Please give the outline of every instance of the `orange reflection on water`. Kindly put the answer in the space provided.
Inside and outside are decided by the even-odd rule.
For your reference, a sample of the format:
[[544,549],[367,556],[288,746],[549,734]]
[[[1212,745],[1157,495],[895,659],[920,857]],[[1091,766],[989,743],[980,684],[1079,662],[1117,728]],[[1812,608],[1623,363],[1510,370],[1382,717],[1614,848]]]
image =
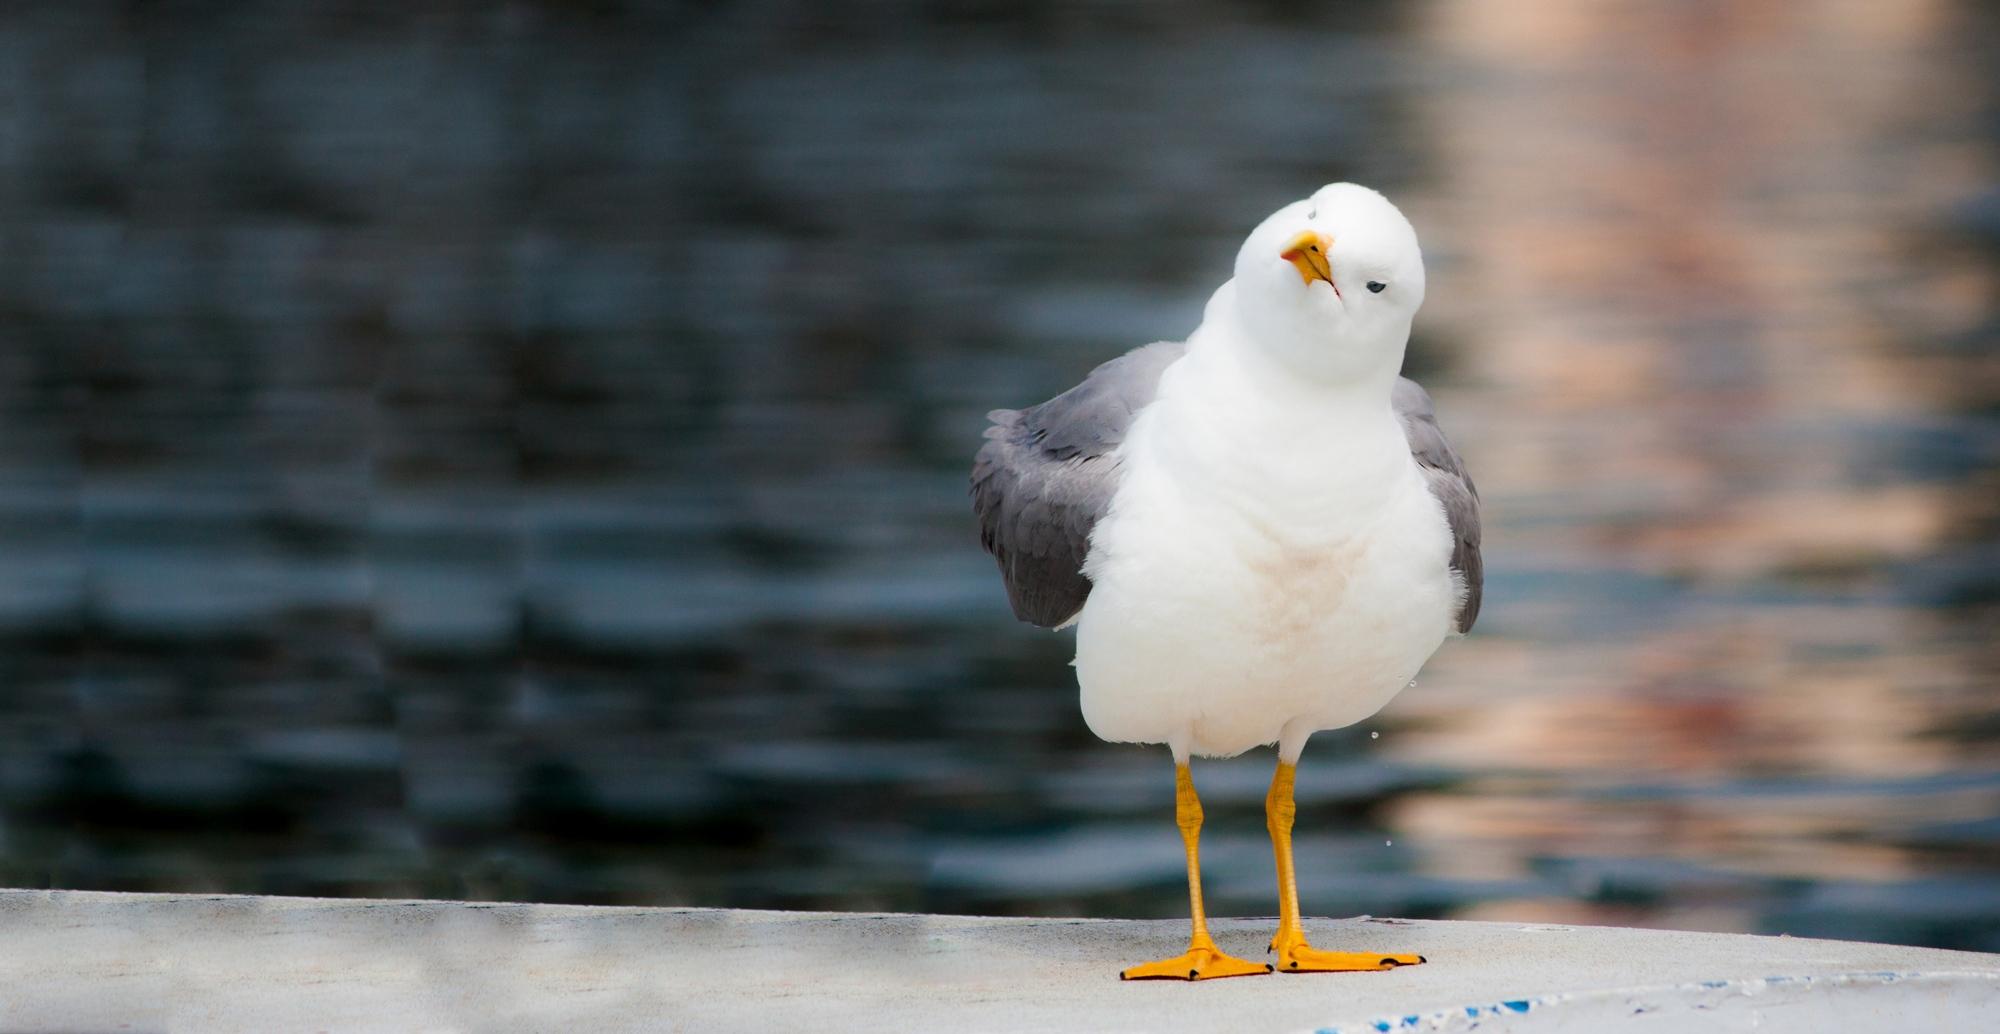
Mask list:
[[[1979,127],[1982,53],[1971,14],[1952,4],[1433,4],[1420,32],[1459,87],[1427,93],[1420,112],[1438,152],[1439,182],[1409,205],[1437,269],[1423,323],[1452,353],[1467,388],[1438,393],[1485,494],[1490,585],[1480,630],[1446,650],[1385,717],[1402,725],[1383,744],[1394,758],[1469,773],[1459,786],[1400,798],[1389,823],[1424,848],[1423,871],[1467,880],[1517,876],[1555,859],[1662,859],[1691,867],[1648,885],[1733,873],[1748,879],[1902,880],[1969,864],[1924,831],[2000,815],[1996,781],[1951,777],[1995,773],[1992,613],[1918,604],[1911,571],[1949,560],[1996,515],[1992,475],[1924,471],[1923,435],[1994,399],[1995,357],[1941,347],[1987,320],[2000,289],[1991,267],[1936,232],[1947,211],[1993,178],[1994,161]],[[1579,901],[1534,897],[1478,906],[1475,917],[1750,928],[1756,906],[1739,889],[1675,893],[1672,906],[1579,884]]]

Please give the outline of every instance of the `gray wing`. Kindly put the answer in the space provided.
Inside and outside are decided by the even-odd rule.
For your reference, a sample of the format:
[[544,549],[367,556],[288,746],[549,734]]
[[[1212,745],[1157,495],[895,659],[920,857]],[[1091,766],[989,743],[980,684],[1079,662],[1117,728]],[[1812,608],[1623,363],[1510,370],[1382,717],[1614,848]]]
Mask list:
[[1426,391],[1415,381],[1400,377],[1393,392],[1393,406],[1402,422],[1413,456],[1426,478],[1430,489],[1442,504],[1455,541],[1450,568],[1462,574],[1467,594],[1456,620],[1456,629],[1463,634],[1472,628],[1480,609],[1483,585],[1479,500],[1475,484],[1437,423],[1434,406]]
[[1116,489],[1119,474],[1115,452],[1137,411],[1153,400],[1162,372],[1186,353],[1183,343],[1163,342],[1145,346],[1097,367],[1076,387],[1040,405],[1023,410],[994,410],[971,474],[971,493],[984,547],[998,562],[1014,613],[1019,619],[1047,628],[1059,627],[1080,612],[1091,587],[1082,570],[1092,529],[1105,512]]

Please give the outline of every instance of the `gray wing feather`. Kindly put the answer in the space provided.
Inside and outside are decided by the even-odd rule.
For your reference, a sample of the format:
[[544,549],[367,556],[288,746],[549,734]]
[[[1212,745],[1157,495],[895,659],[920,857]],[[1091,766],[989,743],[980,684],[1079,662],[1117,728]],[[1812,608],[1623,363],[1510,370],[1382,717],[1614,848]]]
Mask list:
[[1399,377],[1393,396],[1394,408],[1401,419],[1412,453],[1434,494],[1441,503],[1455,539],[1450,568],[1463,576],[1467,595],[1456,619],[1456,629],[1462,633],[1471,630],[1480,609],[1483,585],[1479,500],[1475,484],[1437,423],[1434,406],[1427,392],[1416,381]]
[[1163,371],[1186,353],[1183,343],[1163,342],[1145,346],[1097,367],[1075,388],[1026,410],[994,410],[971,474],[971,494],[984,548],[998,561],[1014,613],[1022,620],[1051,629],[1068,621],[1082,608],[1091,588],[1082,571],[1092,530],[1109,505],[1120,477],[1115,452],[1137,412],[1153,400]]

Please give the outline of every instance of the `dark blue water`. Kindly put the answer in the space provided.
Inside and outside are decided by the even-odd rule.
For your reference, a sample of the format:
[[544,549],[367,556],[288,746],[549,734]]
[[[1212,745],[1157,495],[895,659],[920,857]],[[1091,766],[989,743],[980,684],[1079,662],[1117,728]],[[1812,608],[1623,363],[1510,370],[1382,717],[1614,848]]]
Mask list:
[[[1308,911],[1624,923],[1819,934],[2000,950],[2000,484],[1991,15],[1946,4],[1872,14],[1668,4],[1631,17],[1560,5],[1502,19],[1475,4],[1367,17],[1157,6],[948,13],[915,4],[839,14],[780,4],[651,9],[557,3],[336,12],[301,3],[201,9],[47,4],[0,20],[0,883],[5,885],[1032,914],[1181,915],[1185,892],[1164,753],[1095,742],[1076,713],[1067,637],[1016,626],[970,524],[963,478],[987,408],[1039,401],[1128,346],[1188,331],[1250,225],[1325,181],[1353,178],[1389,192],[1424,236],[1432,285],[1411,354],[1487,497],[1489,592],[1480,625],[1372,722],[1315,738],[1300,774],[1299,877]],[[1198,765],[1211,908],[1268,915],[1276,906],[1260,809],[1269,757]]]

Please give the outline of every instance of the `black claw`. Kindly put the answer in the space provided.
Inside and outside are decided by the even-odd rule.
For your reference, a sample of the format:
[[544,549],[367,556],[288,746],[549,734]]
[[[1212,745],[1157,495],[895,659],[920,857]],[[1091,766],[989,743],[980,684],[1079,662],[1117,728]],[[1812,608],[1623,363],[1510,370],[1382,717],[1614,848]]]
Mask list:
[[1198,970],[1192,969],[1189,972],[1188,979],[1193,980],[1198,979]]
[[1290,964],[1292,969],[1298,969],[1299,963],[1295,960]]
[[1419,955],[1418,960],[1420,964],[1427,963],[1427,959],[1425,956]]
[[1266,967],[1267,973],[1275,972],[1275,967],[1271,964],[1267,962]]

